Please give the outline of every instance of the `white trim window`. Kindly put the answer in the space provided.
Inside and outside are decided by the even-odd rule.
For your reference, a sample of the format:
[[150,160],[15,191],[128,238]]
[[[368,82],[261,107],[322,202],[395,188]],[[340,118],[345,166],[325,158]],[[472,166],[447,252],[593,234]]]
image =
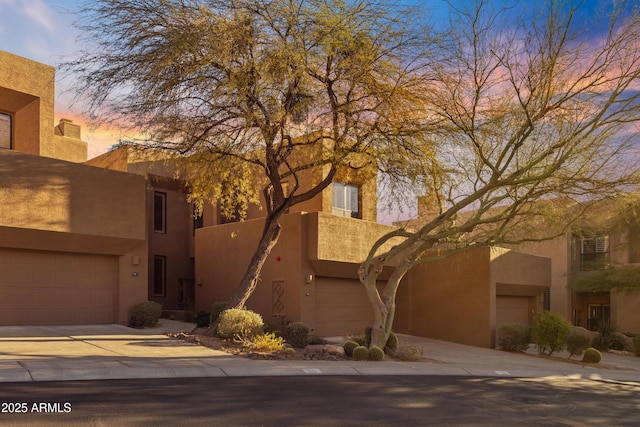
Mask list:
[[581,239],[581,270],[587,270],[608,268],[609,264],[609,236],[600,236],[598,237]]
[[353,218],[359,218],[359,188],[356,186],[334,182],[332,185],[332,213],[335,215]]

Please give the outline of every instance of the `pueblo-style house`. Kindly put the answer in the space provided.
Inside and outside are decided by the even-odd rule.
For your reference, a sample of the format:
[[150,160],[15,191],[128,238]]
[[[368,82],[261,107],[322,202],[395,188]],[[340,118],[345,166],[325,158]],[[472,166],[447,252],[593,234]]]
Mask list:
[[[87,160],[87,144],[81,140],[81,127],[63,118],[54,124],[54,68],[0,50],[0,276],[0,325],[127,323],[131,305],[147,300],[158,301],[168,313],[208,311],[213,303],[228,300],[237,287],[260,236],[266,210],[252,208],[243,222],[224,217],[215,206],[206,206],[201,217],[194,217],[194,209],[187,201],[185,186],[164,163],[141,160],[123,147]],[[283,232],[262,270],[259,284],[246,305],[278,328],[290,321],[304,321],[316,334],[327,336],[360,332],[374,317],[356,271],[376,238],[392,228],[376,222],[376,175],[366,171],[353,174],[338,174],[336,181],[313,199],[292,208],[282,219]],[[493,348],[497,328],[504,323],[531,323],[536,312],[550,308],[572,319],[575,301],[584,307],[580,321],[589,319],[588,311],[595,307],[612,318],[617,308],[627,310],[612,295],[569,298],[563,271],[567,270],[570,245],[558,244],[548,251],[538,248],[530,254],[496,247],[479,248],[415,268],[402,281],[397,298],[396,331]],[[305,176],[309,185],[324,177],[321,168]]]

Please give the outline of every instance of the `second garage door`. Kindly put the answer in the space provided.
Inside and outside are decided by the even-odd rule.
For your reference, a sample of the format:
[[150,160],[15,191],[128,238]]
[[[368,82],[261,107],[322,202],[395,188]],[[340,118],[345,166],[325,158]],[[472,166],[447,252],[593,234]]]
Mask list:
[[529,325],[529,304],[531,297],[519,296],[496,296],[496,322],[497,328],[506,324],[520,324]]
[[111,256],[41,251],[34,251],[0,248],[0,325],[37,325],[90,324],[113,323],[115,318],[116,292],[118,276],[117,257]]

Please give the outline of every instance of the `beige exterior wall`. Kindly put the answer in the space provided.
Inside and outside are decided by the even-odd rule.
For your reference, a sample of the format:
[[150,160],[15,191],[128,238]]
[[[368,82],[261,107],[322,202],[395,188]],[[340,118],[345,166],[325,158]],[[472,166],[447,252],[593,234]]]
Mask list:
[[[0,175],[10,177],[0,189],[0,198],[3,202],[0,206],[0,246],[6,248],[86,254],[96,254],[116,256],[118,260],[117,274],[119,278],[116,298],[119,302],[115,321],[124,323],[128,321],[127,311],[133,304],[147,299],[146,242],[146,183],[142,177],[12,151],[2,150],[0,154]],[[132,261],[135,256],[139,263],[134,266]]]
[[[551,268],[550,259],[515,252],[500,248],[483,247],[469,250],[435,262],[429,262],[414,268],[407,275],[409,294],[398,297],[398,313],[410,312],[409,330],[412,334],[483,347],[494,347],[497,324],[496,313],[498,309],[497,298],[501,296],[523,297],[531,301],[526,309],[531,312],[527,313],[530,322],[536,312],[542,310],[542,293],[550,286]],[[397,330],[402,330],[404,321],[400,317]]]
[[411,333],[420,336],[446,340],[482,347],[492,347],[492,312],[495,296],[492,292],[489,248],[481,248],[448,257],[441,261],[428,263],[416,267],[407,274],[411,286]]
[[55,71],[53,67],[23,58],[0,50],[0,111],[10,113],[13,117],[13,150],[38,155],[53,157],[53,136]]

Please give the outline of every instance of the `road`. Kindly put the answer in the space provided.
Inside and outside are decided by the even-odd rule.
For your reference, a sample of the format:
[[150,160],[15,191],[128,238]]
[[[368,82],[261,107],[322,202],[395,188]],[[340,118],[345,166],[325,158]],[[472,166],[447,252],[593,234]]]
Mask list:
[[587,425],[640,425],[640,383],[588,380],[562,377],[518,379],[503,377],[485,378],[457,376],[306,376],[302,377],[232,377],[52,382],[6,383],[0,387],[0,425],[33,426],[51,425],[118,426],[136,425],[157,427],[166,425],[195,426],[339,426],[510,425],[578,426]]

